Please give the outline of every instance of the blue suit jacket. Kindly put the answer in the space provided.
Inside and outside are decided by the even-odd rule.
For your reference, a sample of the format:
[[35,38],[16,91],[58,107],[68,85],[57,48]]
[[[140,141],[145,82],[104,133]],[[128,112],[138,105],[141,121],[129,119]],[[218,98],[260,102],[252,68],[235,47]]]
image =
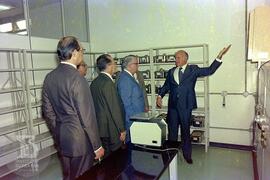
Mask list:
[[126,128],[128,129],[131,125],[132,124],[129,120],[130,116],[132,116],[138,113],[144,112],[145,107],[143,91],[141,87],[133,77],[125,71],[122,71],[118,77],[117,82],[117,89],[120,96],[123,104],[124,106],[125,114]]
[[179,105],[181,109],[189,109],[189,110],[197,108],[196,96],[195,91],[195,86],[197,78],[200,77],[207,76],[213,74],[218,68],[221,64],[221,62],[215,60],[212,64],[208,67],[201,68],[196,65],[187,65],[187,66],[183,74],[179,85],[174,79],[173,73],[176,68],[176,67],[173,68],[168,71],[168,75],[164,84],[162,88],[160,89],[159,94],[162,98],[169,91],[169,95],[168,108],[174,108]]

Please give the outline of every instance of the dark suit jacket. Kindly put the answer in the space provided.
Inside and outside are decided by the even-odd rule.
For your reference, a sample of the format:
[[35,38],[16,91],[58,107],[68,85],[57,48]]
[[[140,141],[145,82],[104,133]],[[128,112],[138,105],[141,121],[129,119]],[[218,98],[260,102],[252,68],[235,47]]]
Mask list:
[[173,74],[176,67],[173,68],[168,71],[168,75],[164,84],[159,93],[159,94],[162,98],[168,91],[169,93],[169,97],[168,108],[172,108],[177,106],[178,105],[182,109],[193,109],[197,108],[196,96],[195,91],[195,86],[197,78],[200,77],[207,76],[213,74],[218,68],[221,64],[222,63],[215,60],[212,64],[208,67],[201,68],[196,65],[187,65],[187,66],[183,74],[179,85],[177,83],[174,79],[174,78]]
[[110,138],[110,142],[112,146],[112,150],[114,150],[120,147],[121,145],[120,136],[120,132],[121,132],[125,131],[124,122],[124,117],[121,103],[118,94],[116,90],[116,87],[112,80],[106,74],[100,73],[96,79],[92,82],[90,86],[93,97],[96,112],[98,125],[101,138],[102,137],[108,137]]
[[97,150],[101,145],[100,139],[98,131],[94,106],[92,96],[88,86],[88,84],[84,77],[80,76],[79,71],[70,65],[64,64],[59,64],[58,67],[47,75],[44,81],[42,96],[42,107],[43,115],[53,136],[58,149],[62,155],[71,157],[82,156],[86,154],[93,153],[93,150]]

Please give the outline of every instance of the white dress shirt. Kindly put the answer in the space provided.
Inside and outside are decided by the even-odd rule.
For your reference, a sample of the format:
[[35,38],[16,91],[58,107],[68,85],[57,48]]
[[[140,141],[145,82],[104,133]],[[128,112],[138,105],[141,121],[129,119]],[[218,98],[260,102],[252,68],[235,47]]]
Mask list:
[[106,72],[102,71],[101,73],[105,74],[106,75],[114,82],[114,80],[110,74]]
[[[179,81],[179,73],[180,67],[181,66],[177,67],[176,68],[173,75],[174,76],[174,80],[178,83],[177,84],[181,83]],[[181,70],[182,72],[183,74],[187,66],[187,64],[186,64],[184,65],[183,65]]]
[[70,65],[76,69],[77,69],[77,66],[71,63],[64,61],[59,62],[62,64],[66,64]]
[[[176,67],[176,68],[173,75],[174,76],[174,80],[178,83],[176,84],[179,84],[179,71],[180,67]],[[182,72],[183,74],[187,66],[187,64],[186,64],[184,65],[183,65],[181,70]],[[214,59],[219,62],[223,62],[219,59],[218,58]]]

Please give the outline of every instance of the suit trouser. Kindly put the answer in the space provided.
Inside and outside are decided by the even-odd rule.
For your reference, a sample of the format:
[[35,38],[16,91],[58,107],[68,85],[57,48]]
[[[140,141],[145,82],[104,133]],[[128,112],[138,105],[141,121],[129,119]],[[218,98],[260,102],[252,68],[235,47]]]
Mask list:
[[190,136],[190,120],[192,112],[192,110],[186,109],[181,109],[178,107],[174,108],[169,108],[168,111],[168,140],[171,141],[177,141],[178,139],[178,132],[179,126],[180,124],[181,134],[181,140],[183,155],[186,158],[191,158],[191,154],[192,150]]
[[72,180],[77,178],[92,167],[94,160],[94,154],[87,154],[84,156],[75,157],[71,157],[60,155],[59,155],[61,160],[63,171],[63,179],[66,180]]

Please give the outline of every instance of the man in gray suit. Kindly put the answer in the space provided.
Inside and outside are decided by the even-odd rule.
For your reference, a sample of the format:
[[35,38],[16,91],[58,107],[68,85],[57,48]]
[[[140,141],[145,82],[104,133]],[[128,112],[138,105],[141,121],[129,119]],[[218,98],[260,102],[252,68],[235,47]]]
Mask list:
[[107,54],[103,54],[97,58],[97,62],[96,63],[97,67],[100,72],[97,78],[92,82],[90,87],[93,97],[97,118],[98,125],[102,144],[105,150],[105,156],[109,155],[109,153],[116,150],[121,147],[122,144],[125,140],[126,133],[124,123],[124,118],[122,106],[116,90],[116,87],[112,78],[115,71],[115,63],[112,57]]
[[81,77],[76,67],[83,59],[83,49],[78,40],[75,37],[69,36],[60,39],[57,48],[57,52],[60,63],[57,68],[48,74],[47,75],[44,81],[42,95],[42,107],[43,115],[50,131],[51,132],[62,163],[64,179],[74,179],[78,177],[92,166],[94,159],[100,159],[104,154],[104,149],[102,148],[98,131],[96,117],[91,93],[89,90],[88,84],[84,77]]
[[143,75],[140,71],[138,71],[133,75],[134,77],[141,87],[143,91],[145,106],[145,112],[148,112],[149,110],[149,106],[148,97],[147,95],[145,83]]
[[145,108],[144,97],[143,91],[141,87],[134,77],[134,75],[138,70],[138,57],[134,55],[129,55],[125,57],[123,62],[121,66],[122,66],[122,71],[119,75],[117,79],[117,90],[124,108],[125,114],[125,125],[127,132],[126,142],[128,142],[131,140],[129,130],[132,124],[132,121],[130,121],[130,117],[136,114],[140,113],[145,112]]

